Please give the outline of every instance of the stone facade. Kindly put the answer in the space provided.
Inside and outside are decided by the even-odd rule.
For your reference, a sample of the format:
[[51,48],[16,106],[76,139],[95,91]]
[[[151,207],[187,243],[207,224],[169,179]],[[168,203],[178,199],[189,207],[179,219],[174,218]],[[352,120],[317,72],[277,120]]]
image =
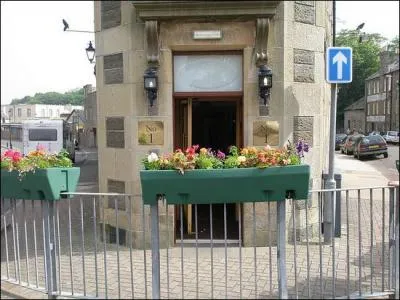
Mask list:
[[85,122],[83,132],[81,136],[81,142],[82,146],[87,147],[97,147],[97,105],[96,90],[92,87],[93,86],[89,84],[84,86],[84,93],[85,97],[84,104],[84,108]]
[[380,70],[365,79],[365,96],[366,100],[365,105],[365,110],[366,114],[365,121],[365,132],[378,131],[399,130],[399,84],[399,57],[393,52],[383,50],[380,54]]
[[[121,21],[112,27],[103,26],[102,1],[94,4],[95,14],[98,116],[97,120],[99,168],[99,192],[107,192],[109,180],[125,182],[125,192],[132,195],[132,220],[140,219],[144,211],[146,220],[145,227],[149,226],[149,207],[142,208],[140,177],[141,160],[150,150],[164,153],[173,151],[173,99],[174,87],[173,58],[175,53],[199,51],[206,53],[229,51],[241,51],[243,62],[242,114],[243,118],[242,140],[244,145],[253,145],[253,125],[260,121],[271,121],[279,123],[279,146],[283,146],[288,140],[303,138],[311,143],[312,149],[304,161],[311,165],[312,188],[321,187],[321,172],[327,165],[327,145],[329,141],[330,86],[325,81],[324,62],[325,46],[331,43],[329,18],[331,10],[331,3],[322,1],[216,1],[205,4],[198,2],[190,7],[182,2],[179,10],[155,1],[132,1],[119,1]],[[266,62],[273,72],[273,85],[268,108],[263,108],[258,95],[256,56]],[[163,145],[148,145],[138,143],[138,124],[142,121],[159,121],[163,123],[164,133]],[[149,106],[143,86],[143,75],[147,66],[158,65],[158,97],[153,106]],[[268,241],[265,234],[268,224],[267,203],[257,203],[256,213],[260,223],[256,225],[256,245],[266,245]],[[169,224],[169,244],[173,244],[174,207],[167,209],[159,202],[161,244],[166,243],[164,232]],[[243,246],[252,246],[252,204],[244,204],[243,209]],[[123,130],[119,129],[124,141],[123,147],[108,144],[110,140],[108,123],[111,118],[123,118]],[[195,40],[192,33],[196,30],[222,30],[222,38],[215,40]],[[256,38],[258,18],[265,18],[270,20],[260,32],[267,31],[266,39],[260,41],[266,47],[260,47]],[[132,231],[133,246],[140,248],[144,246],[141,239],[144,229],[138,224],[134,224]],[[308,209],[310,224],[316,224],[318,215],[313,201]],[[276,228],[276,205],[271,203],[273,238],[270,242],[274,243]],[[115,224],[113,209],[107,207],[104,221],[110,225]],[[109,68],[108,56],[119,54],[120,62],[116,68]],[[298,226],[304,224],[304,206],[296,208]],[[128,209],[120,215],[121,222],[127,224]],[[110,69],[117,75],[118,80],[110,80]],[[288,207],[288,221],[292,212]],[[154,7],[148,8],[149,3],[154,3]],[[113,11],[119,11],[115,4]]]
[[366,133],[364,132],[365,124],[365,98],[363,97],[357,101],[344,109],[344,127],[345,131],[350,130],[350,132],[354,131],[355,132],[356,131],[360,133]]

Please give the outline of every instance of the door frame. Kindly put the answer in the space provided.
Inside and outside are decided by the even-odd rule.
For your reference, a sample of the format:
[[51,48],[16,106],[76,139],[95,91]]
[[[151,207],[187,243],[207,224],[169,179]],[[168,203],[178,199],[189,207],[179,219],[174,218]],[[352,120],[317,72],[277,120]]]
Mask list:
[[[181,148],[184,152],[185,142],[181,141],[182,145],[178,145],[177,136],[179,134],[177,126],[178,119],[178,106],[181,101],[187,101],[186,118],[187,122],[186,126],[187,132],[187,146],[192,146],[192,107],[193,101],[215,102],[218,101],[235,102],[236,106],[236,146],[240,148],[243,147],[243,92],[211,92],[209,93],[174,93],[173,98],[173,145],[174,149]],[[183,214],[186,215],[188,233],[192,232],[192,204],[185,205]],[[178,206],[175,206],[174,213],[174,218],[175,222],[174,229],[174,241],[176,241],[176,226],[178,218],[180,219],[180,210]],[[238,218],[239,210],[241,206],[236,204],[236,218]]]

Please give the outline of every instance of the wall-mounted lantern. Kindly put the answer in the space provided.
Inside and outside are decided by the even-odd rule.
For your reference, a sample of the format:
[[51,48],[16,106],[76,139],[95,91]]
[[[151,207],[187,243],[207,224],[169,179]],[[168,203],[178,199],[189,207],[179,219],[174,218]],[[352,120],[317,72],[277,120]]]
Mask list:
[[152,105],[153,107],[154,100],[158,99],[157,98],[158,81],[157,72],[157,68],[153,67],[148,67],[150,68],[147,68],[144,74],[144,89],[145,89],[147,93],[147,97],[151,107]]
[[89,46],[85,49],[86,51],[87,56],[90,63],[93,63],[94,57],[95,59],[95,48],[93,46],[91,41],[89,41]]
[[267,105],[269,100],[270,94],[270,90],[272,87],[272,70],[266,66],[262,64],[259,68],[258,74],[259,84],[259,94],[260,98],[264,99],[264,104]]

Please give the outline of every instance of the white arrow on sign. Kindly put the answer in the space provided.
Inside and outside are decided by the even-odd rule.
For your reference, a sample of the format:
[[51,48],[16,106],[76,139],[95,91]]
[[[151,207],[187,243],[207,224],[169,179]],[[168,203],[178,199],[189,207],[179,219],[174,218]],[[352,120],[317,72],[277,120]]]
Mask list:
[[345,55],[340,51],[333,57],[333,64],[337,63],[337,77],[338,79],[342,79],[343,75],[343,63],[346,64],[347,64],[347,59]]

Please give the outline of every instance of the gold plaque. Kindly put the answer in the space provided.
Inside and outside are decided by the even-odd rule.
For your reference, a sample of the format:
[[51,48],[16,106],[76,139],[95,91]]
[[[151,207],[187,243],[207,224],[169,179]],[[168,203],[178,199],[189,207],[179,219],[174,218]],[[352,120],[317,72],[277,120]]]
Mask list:
[[267,146],[265,145],[274,146],[278,146],[279,144],[279,123],[276,121],[254,121],[253,124],[253,142],[254,146]]
[[161,121],[139,121],[138,124],[138,143],[141,145],[163,145],[164,143],[164,129],[163,122]]

